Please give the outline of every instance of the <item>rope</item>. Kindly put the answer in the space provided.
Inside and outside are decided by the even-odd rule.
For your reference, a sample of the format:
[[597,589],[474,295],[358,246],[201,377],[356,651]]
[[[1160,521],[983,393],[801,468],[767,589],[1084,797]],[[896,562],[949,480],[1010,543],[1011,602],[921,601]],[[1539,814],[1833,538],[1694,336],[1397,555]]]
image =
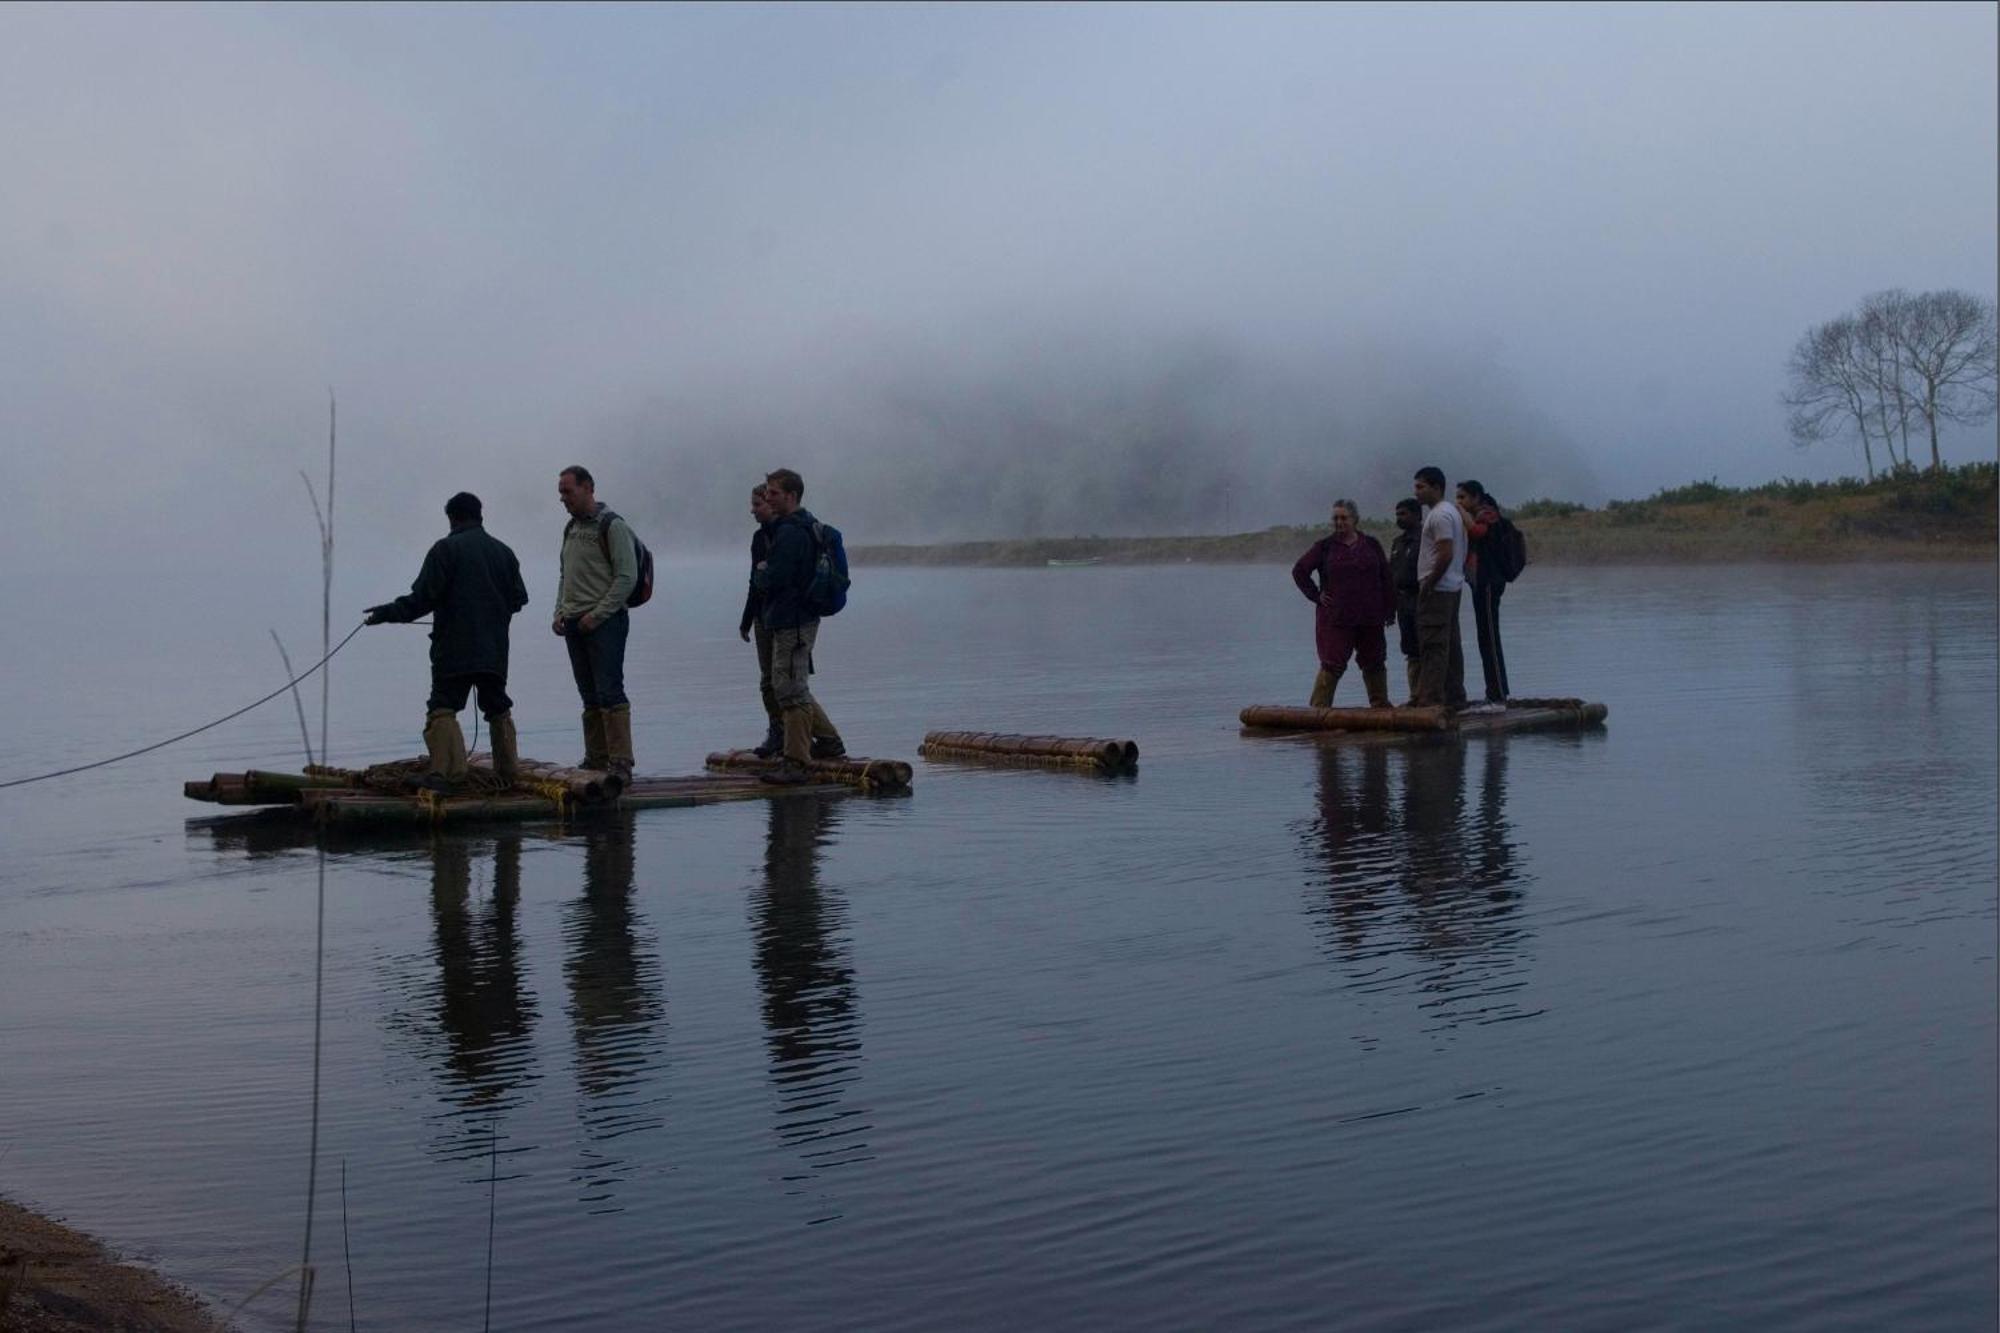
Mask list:
[[157,750],[194,736],[235,719],[276,698],[316,673],[347,645],[363,626],[358,625],[319,661],[295,678],[255,701],[220,718],[167,739],[126,753],[90,763],[0,783],[0,790],[82,772],[110,765]]

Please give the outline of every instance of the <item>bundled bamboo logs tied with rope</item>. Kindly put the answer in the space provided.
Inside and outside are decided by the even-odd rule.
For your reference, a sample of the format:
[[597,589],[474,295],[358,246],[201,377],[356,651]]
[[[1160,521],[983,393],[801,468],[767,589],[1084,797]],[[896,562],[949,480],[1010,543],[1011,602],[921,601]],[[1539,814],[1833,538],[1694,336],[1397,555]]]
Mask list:
[[[909,763],[897,760],[843,757],[809,760],[805,766],[817,782],[835,782],[877,793],[906,791],[911,785],[914,771]],[[761,758],[749,749],[710,753],[705,760],[706,767],[712,770],[758,773],[775,771],[783,761],[779,758]]]
[[1436,707],[1370,708],[1318,708],[1307,706],[1258,705],[1243,709],[1239,718],[1245,728],[1262,731],[1395,734],[1410,735],[1544,730],[1589,727],[1603,722],[1608,715],[1607,705],[1572,698],[1511,698],[1504,710],[1489,712],[1465,712]]
[[1271,705],[1254,705],[1241,710],[1240,719],[1243,726],[1263,730],[1438,732],[1450,728],[1450,715],[1441,707],[1341,708]]
[[934,731],[926,734],[918,753],[927,760],[948,759],[1039,767],[1076,768],[1112,773],[1130,771],[1137,767],[1139,751],[1135,741],[1121,739],[1083,738],[962,731]]

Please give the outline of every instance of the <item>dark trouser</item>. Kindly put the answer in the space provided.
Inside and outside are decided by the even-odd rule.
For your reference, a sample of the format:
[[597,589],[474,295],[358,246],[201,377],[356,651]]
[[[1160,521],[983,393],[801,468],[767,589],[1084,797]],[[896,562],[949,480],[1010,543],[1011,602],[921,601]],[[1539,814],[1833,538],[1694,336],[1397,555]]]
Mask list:
[[1407,659],[1419,659],[1421,654],[1420,642],[1417,627],[1417,609],[1418,595],[1414,590],[1397,592],[1397,612],[1396,610],[1400,652]]
[[1386,664],[1386,639],[1383,625],[1378,624],[1324,627],[1320,633],[1323,669],[1337,674],[1345,669],[1351,656],[1363,671],[1381,668]]
[[623,608],[586,634],[577,627],[581,617],[569,617],[564,620],[564,637],[574,678],[585,709],[609,709],[629,705],[623,683],[623,665],[630,617]]
[[1504,703],[1510,694],[1500,631],[1499,605],[1506,585],[1502,583],[1475,584],[1472,590],[1478,644],[1485,684],[1485,698],[1490,702]]
[[506,692],[504,676],[494,673],[479,673],[440,675],[434,671],[427,709],[431,711],[448,711],[455,713],[463,710],[473,690],[477,689],[480,712],[490,721],[511,711],[512,703]]
[[1459,626],[1460,591],[1435,591],[1419,597],[1417,624],[1420,646],[1420,667],[1415,704],[1459,707],[1465,703],[1464,668]]

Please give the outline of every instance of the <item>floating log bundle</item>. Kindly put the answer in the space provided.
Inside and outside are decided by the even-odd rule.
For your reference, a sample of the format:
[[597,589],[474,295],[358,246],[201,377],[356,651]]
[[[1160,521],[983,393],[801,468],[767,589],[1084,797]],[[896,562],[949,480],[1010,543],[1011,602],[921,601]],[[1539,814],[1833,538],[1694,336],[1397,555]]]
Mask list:
[[[910,788],[913,777],[912,765],[904,761],[855,757],[810,760],[806,766],[816,781],[839,783],[878,793],[901,792]],[[757,774],[776,771],[781,765],[782,759],[758,757],[751,749],[710,753],[704,762],[709,769]]]
[[918,754],[927,759],[948,759],[1042,767],[1074,767],[1115,774],[1136,769],[1139,752],[1137,744],[1132,740],[1028,735],[964,731],[934,731],[926,734]]
[[1587,728],[1601,724],[1608,715],[1607,705],[1570,698],[1510,698],[1504,710],[1488,713],[1456,712],[1439,707],[1405,708],[1318,708],[1307,706],[1257,705],[1245,708],[1239,716],[1244,727],[1255,731],[1332,733],[1386,737]]
[[1439,732],[1450,728],[1450,716],[1442,707],[1340,708],[1302,706],[1254,705],[1243,709],[1239,718],[1245,727],[1264,730],[1311,731]]
[[594,817],[615,811],[696,806],[805,793],[834,794],[859,789],[873,793],[900,792],[910,787],[911,765],[895,760],[815,761],[813,781],[803,786],[773,786],[744,771],[682,776],[636,776],[622,789],[605,774],[536,760],[521,760],[514,783],[503,783],[493,774],[487,754],[474,754],[469,761],[467,782],[447,795],[414,789],[410,780],[427,772],[427,760],[405,759],[354,770],[312,766],[300,775],[251,771],[184,783],[184,794],[191,799],[222,805],[290,808],[320,825],[355,826],[557,820]]

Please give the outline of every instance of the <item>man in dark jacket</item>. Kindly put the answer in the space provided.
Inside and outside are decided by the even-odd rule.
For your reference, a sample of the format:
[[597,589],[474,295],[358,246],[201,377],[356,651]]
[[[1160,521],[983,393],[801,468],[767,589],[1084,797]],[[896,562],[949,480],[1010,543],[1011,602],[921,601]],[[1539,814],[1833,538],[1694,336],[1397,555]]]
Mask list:
[[390,602],[366,609],[367,624],[413,621],[432,614],[430,658],[433,678],[424,733],[432,770],[424,785],[446,791],[466,778],[466,746],[457,718],[474,688],[490,730],[494,769],[499,777],[511,781],[518,761],[516,734],[506,689],[510,618],[529,602],[514,552],[483,529],[481,501],[471,493],[455,494],[444,506],[452,531],[431,546],[410,592]]
[[1395,510],[1395,521],[1398,532],[1391,545],[1389,558],[1396,597],[1396,618],[1399,631],[1399,648],[1406,662],[1406,674],[1411,698],[1417,693],[1420,659],[1420,649],[1416,621],[1418,590],[1420,575],[1418,564],[1422,506],[1414,497],[1398,500]]
[[819,551],[813,515],[802,507],[803,480],[796,471],[782,468],[767,475],[767,500],[773,514],[766,560],[760,573],[753,574],[753,583],[762,592],[761,622],[771,636],[771,682],[773,698],[781,714],[784,762],[778,771],[761,775],[768,781],[794,785],[808,781],[808,759],[837,757],[846,753],[840,735],[812,695],[809,680],[819,621],[805,603]]
[[[759,582],[769,557],[772,530],[777,517],[765,484],[752,488],[751,515],[759,525],[751,541],[751,573],[744,608],[739,623],[739,636],[747,641],[754,635],[759,669],[760,696],[767,716],[767,735],[752,751],[761,759],[779,755],[784,749],[782,714],[772,688],[772,632],[763,624],[764,591]],[[811,756],[819,759],[843,756],[844,742],[816,699],[810,705]]]

